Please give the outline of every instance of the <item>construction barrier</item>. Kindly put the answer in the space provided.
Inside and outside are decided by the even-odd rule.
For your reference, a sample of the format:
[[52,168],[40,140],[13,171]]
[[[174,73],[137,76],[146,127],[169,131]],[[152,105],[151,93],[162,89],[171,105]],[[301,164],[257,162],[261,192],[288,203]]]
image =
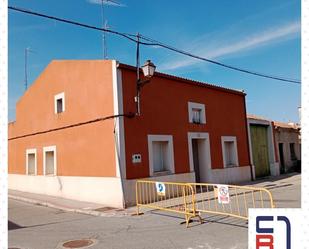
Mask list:
[[186,224],[187,228],[191,218],[198,217],[202,223],[201,217],[196,214],[194,202],[195,195],[193,187],[189,184],[184,183],[160,182],[141,180],[136,181],[136,195],[137,215],[139,215],[140,207],[144,207],[172,212],[185,215]]
[[271,192],[264,188],[251,187],[247,186],[227,185],[214,184],[202,183],[191,183],[190,185],[194,188],[195,200],[195,211],[199,213],[209,213],[222,215],[226,215],[244,219],[248,220],[248,208],[273,208],[275,207]]
[[226,185],[203,183],[186,183],[160,182],[144,180],[138,180],[136,183],[136,195],[137,215],[140,215],[140,207],[144,207],[182,214],[185,215],[187,228],[190,220],[191,219],[197,216],[202,224],[202,220],[200,216],[203,213],[209,213],[230,216],[248,220],[248,208],[273,208],[275,207],[271,192],[264,188],[251,187],[247,186]]

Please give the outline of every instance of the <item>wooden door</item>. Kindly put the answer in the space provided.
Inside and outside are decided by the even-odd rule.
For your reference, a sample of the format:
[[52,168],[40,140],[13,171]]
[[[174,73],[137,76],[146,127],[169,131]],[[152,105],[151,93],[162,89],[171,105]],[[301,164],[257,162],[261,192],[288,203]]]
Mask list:
[[269,155],[268,152],[268,143],[267,128],[266,126],[258,125],[250,125],[251,141],[253,158],[253,162],[255,166],[255,173],[256,177],[261,177],[270,175]]

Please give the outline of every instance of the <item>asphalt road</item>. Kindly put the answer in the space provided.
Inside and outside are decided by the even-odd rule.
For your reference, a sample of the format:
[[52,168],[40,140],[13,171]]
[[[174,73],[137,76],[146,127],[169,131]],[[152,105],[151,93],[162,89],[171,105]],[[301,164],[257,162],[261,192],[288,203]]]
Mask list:
[[[98,217],[87,215],[72,213],[13,200],[9,200],[9,248],[34,249],[61,249],[63,243],[69,240],[88,239],[94,239],[95,244],[87,248],[96,249],[108,248],[119,249],[161,248],[167,249],[171,248],[184,249],[202,249],[227,248],[231,249],[242,248],[247,248],[247,235],[248,231],[246,222],[235,218],[213,215],[204,216],[206,222],[201,225],[196,222],[191,223],[191,227],[187,229],[183,223],[183,218],[177,217],[172,214],[161,212],[150,212],[140,216],[110,217]],[[281,207],[300,207],[300,175],[292,175],[274,180],[264,180],[258,183],[259,186],[265,186],[270,189],[273,194],[276,206]]]

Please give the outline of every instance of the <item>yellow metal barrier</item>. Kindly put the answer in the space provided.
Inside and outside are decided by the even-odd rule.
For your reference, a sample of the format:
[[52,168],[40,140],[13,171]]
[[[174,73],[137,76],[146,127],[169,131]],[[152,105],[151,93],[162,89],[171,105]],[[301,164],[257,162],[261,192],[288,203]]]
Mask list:
[[[244,219],[248,219],[248,208],[273,208],[275,207],[271,192],[264,188],[259,188],[246,186],[228,185],[222,185],[203,183],[191,183],[190,185],[194,188],[195,200],[195,212],[200,213],[209,213],[225,215]],[[219,200],[222,194],[218,192],[223,188],[223,192],[227,190],[226,200]]]
[[202,221],[200,216],[196,214],[194,200],[195,196],[193,188],[190,184],[183,183],[163,182],[159,182],[143,180],[138,180],[136,183],[136,195],[137,215],[141,214],[140,213],[140,207],[145,207],[153,209],[158,209],[185,215],[186,225],[188,228],[189,221],[194,217],[198,217],[201,223]]
[[140,215],[140,207],[144,207],[177,213],[185,215],[185,217],[187,228],[191,218],[198,217],[202,224],[202,220],[200,216],[201,213],[210,213],[235,217],[243,219],[248,219],[248,208],[273,208],[275,207],[271,192],[264,188],[260,188],[244,186],[230,185],[223,185],[203,183],[186,183],[164,182],[160,182],[144,180],[138,180],[136,183],[136,195],[137,215]]

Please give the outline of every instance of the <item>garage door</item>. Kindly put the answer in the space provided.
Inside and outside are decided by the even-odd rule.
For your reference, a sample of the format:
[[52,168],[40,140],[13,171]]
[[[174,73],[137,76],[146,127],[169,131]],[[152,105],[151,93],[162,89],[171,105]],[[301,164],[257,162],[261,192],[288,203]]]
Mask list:
[[267,130],[267,126],[255,125],[250,125],[251,141],[253,158],[253,162],[255,166],[255,171],[256,177],[261,177],[270,175],[269,155],[268,152]]

